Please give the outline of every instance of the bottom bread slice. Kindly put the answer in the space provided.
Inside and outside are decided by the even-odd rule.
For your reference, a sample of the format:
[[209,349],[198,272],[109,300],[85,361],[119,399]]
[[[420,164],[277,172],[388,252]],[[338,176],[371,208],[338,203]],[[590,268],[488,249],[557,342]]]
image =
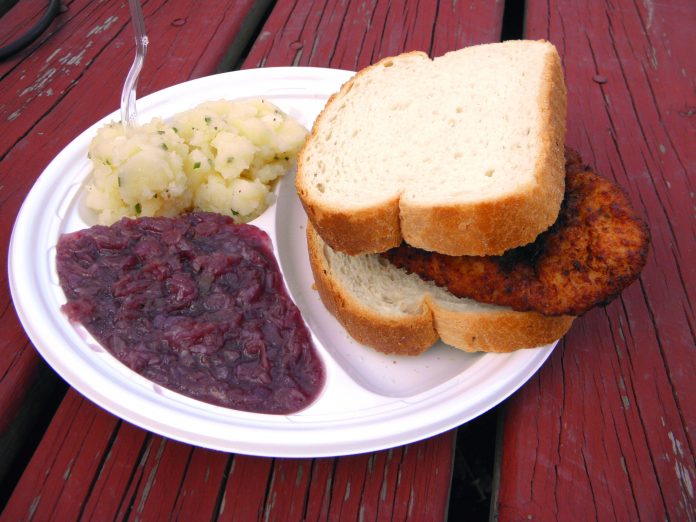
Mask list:
[[310,262],[318,292],[324,305],[356,340],[381,352],[408,355],[419,355],[440,339],[451,346],[470,352],[510,352],[518,349],[542,346],[562,337],[572,325],[574,316],[546,316],[533,312],[518,312],[506,307],[484,304],[469,299],[457,298],[445,290],[391,265],[388,261],[375,254],[352,256],[335,251],[325,244],[312,226],[308,224],[307,239]]

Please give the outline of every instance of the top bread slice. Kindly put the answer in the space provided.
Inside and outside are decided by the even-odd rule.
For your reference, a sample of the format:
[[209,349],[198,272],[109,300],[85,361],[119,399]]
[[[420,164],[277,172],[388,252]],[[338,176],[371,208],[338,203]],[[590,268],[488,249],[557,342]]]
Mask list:
[[522,40],[468,47],[431,60],[425,53],[413,52],[382,60],[359,72],[328,100],[298,158],[296,189],[311,223],[330,247],[351,255],[384,251],[405,241],[413,246],[450,255],[494,255],[530,242],[556,220],[564,191],[564,149],[566,110],[566,95],[559,55],[549,42]]

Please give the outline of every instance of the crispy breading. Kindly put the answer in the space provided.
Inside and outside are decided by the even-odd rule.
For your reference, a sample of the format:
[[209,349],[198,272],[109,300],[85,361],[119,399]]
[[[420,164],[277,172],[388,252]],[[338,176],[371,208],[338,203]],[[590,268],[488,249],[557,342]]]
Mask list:
[[454,257],[413,248],[405,244],[382,254],[392,263],[446,288],[454,295],[492,304],[508,306],[518,311],[536,311],[545,315],[581,315],[593,307],[607,304],[636,279],[645,264],[650,240],[648,227],[634,210],[627,195],[619,186],[599,176],[583,163],[578,153],[566,150],[566,181],[565,196],[557,221],[533,243],[507,251],[501,256],[464,256]]

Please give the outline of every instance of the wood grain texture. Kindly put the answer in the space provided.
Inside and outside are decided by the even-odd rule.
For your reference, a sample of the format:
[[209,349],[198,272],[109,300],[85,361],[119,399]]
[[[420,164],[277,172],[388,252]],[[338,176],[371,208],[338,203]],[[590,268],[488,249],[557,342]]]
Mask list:
[[498,509],[498,520],[696,520],[696,468],[694,464],[696,425],[696,327],[696,222],[694,218],[694,187],[696,183],[695,64],[693,57],[693,28],[696,23],[695,2],[574,2],[566,1],[528,2],[526,37],[547,38],[557,45],[563,59],[568,89],[568,145],[579,150],[586,162],[624,187],[652,230],[652,248],[642,278],[607,308],[595,310],[578,320],[545,367],[508,404],[503,438]]
[[[102,117],[118,108],[122,83],[133,59],[134,49],[127,2],[92,2],[84,0],[63,2],[64,8],[45,33],[28,48],[0,65],[0,119],[3,123],[0,139],[0,206],[3,218],[0,222],[0,264],[6,266],[12,225],[22,202],[37,177],[54,156],[83,130]],[[143,5],[147,29],[153,38],[139,85],[140,96],[195,77],[213,73],[253,2],[249,0],[199,4],[193,0],[168,3],[151,0]],[[0,274],[0,367],[0,435],[4,433],[17,411],[20,402],[30,390],[40,359],[26,337],[11,303],[6,270]],[[37,2],[20,2],[0,23],[3,35],[16,36],[15,27],[24,28],[36,18]]]
[[444,520],[446,513],[455,430],[403,447],[368,454],[337,458],[311,459],[275,459],[236,455],[198,448],[149,433],[120,420],[70,390],[1,515],[4,520],[213,520],[280,520],[289,521],[339,519],[361,520]]
[[335,0],[302,0],[295,2],[279,1],[244,63],[244,68],[296,65],[358,70],[385,57],[407,51],[420,50],[435,56],[468,45],[499,40],[502,25],[503,3],[478,0],[454,2],[449,1],[403,0],[388,2],[373,0],[358,2],[347,2]]

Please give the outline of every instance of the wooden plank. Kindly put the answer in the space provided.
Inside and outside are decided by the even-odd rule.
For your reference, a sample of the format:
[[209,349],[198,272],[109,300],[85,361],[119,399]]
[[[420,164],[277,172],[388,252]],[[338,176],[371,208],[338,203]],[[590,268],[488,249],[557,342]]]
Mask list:
[[[65,9],[42,36],[29,48],[10,60],[0,63],[0,120],[5,122],[0,137],[0,206],[3,218],[0,222],[0,264],[6,265],[10,235],[15,215],[34,181],[51,159],[79,133],[100,118],[118,108],[121,86],[133,58],[134,48],[127,3],[95,2],[76,0],[65,4]],[[139,87],[139,96],[194,77],[212,73],[252,5],[254,0],[199,3],[193,0],[168,3],[158,0],[144,4],[147,30],[153,36]],[[36,377],[39,358],[27,339],[12,307],[5,271],[0,286],[0,330],[4,333],[0,342],[0,436],[7,430]],[[2,25],[22,19],[33,21],[36,5],[31,2],[20,2],[13,11],[11,20],[0,19]]]
[[[154,435],[121,421],[70,390],[67,395],[2,514],[9,520],[43,520],[54,516],[60,519],[73,520],[83,516],[87,519],[105,520],[131,518],[168,520],[178,518],[183,520],[210,519],[219,509],[224,481],[229,469],[230,455],[187,445]],[[264,499],[264,488],[255,494]]]
[[220,484],[223,482],[233,456],[220,452],[195,448],[191,455],[185,478],[181,484],[177,501],[173,511],[174,518],[178,518],[182,520],[192,520],[196,518],[212,519],[213,515],[217,513],[222,498]]
[[334,0],[318,2],[303,0],[296,2],[279,2],[243,64],[245,68],[296,65],[337,68],[356,70],[385,57],[412,50],[420,50],[435,56],[468,45],[499,40],[501,31],[503,3],[480,0],[465,2],[436,2],[412,1],[380,2],[376,0],[361,2],[345,2]]
[[225,521],[245,521],[262,520],[266,502],[266,493],[270,479],[274,459],[239,455],[234,457],[227,482],[224,486],[224,496],[218,513],[221,522]]
[[696,298],[696,224],[693,213],[696,178],[696,133],[693,123],[695,63],[693,59],[692,28],[696,19],[695,2],[582,3],[560,1],[528,3],[526,37],[551,39],[562,53],[568,88],[568,144],[579,150],[588,163],[626,188],[635,205],[650,225],[653,245],[641,279],[606,309],[596,310],[579,319],[540,374],[509,402],[503,437],[498,510],[499,520],[541,519],[656,520],[696,520],[694,448],[696,432],[696,376],[694,302]]
[[[410,489],[406,485],[413,477],[413,473],[402,473],[402,463],[406,460],[403,453],[409,451],[413,453],[418,451],[418,447],[412,445],[406,448],[400,447],[370,455],[366,461],[357,459],[348,466],[341,466],[337,471],[336,488],[342,487],[345,491],[342,504],[332,505],[332,514],[338,515],[338,507],[349,502],[351,495],[360,495],[362,499],[359,515],[369,520],[392,520],[399,508],[395,503],[398,488]],[[351,491],[346,488],[352,484],[349,478],[360,480],[360,475],[365,476],[361,491]],[[447,506],[441,504],[434,509],[440,510],[440,516],[446,513]],[[449,490],[449,484],[445,484],[443,490]],[[450,475],[450,470],[445,470],[446,475]],[[433,520],[442,518],[435,516]],[[435,466],[442,465],[435,462]],[[361,464],[360,468],[355,464]]]
[[268,488],[264,512],[264,518],[268,520],[303,520],[305,510],[307,494],[311,480],[312,459],[274,459],[273,470]]
[[441,520],[445,515],[451,468],[454,430],[412,445],[365,455],[328,459],[276,459],[240,456],[194,447],[151,434],[117,419],[70,389],[1,516],[9,520],[79,519],[157,519],[288,520],[358,517],[369,520],[420,519]]
[[105,445],[102,441],[108,441],[115,426],[118,422],[116,418],[86,403],[74,392],[67,395],[60,408],[61,414],[55,418],[17,486],[23,493],[11,497],[2,515],[6,520],[45,520],[57,515],[64,520],[74,520],[78,518],[82,507],[81,500],[89,489],[93,477],[100,467],[104,455]]
[[[91,488],[80,496],[75,495],[73,501],[83,503],[82,514],[85,520],[114,520],[123,517],[130,509],[131,502],[128,494],[132,494],[130,487],[132,483],[142,479],[142,462],[147,456],[152,444],[152,434],[124,422],[117,421],[110,415],[104,413],[103,422],[112,422],[113,429],[108,437],[97,438],[91,435],[90,444],[102,447],[104,458],[100,469],[94,474]],[[86,410],[91,410],[97,407],[85,399],[80,398],[82,403],[80,407]],[[75,392],[71,390],[67,395],[64,403],[75,399]],[[74,429],[79,430],[85,429],[81,426],[79,419],[76,419]],[[13,501],[21,503],[22,499],[19,493]],[[57,412],[57,419],[63,415],[62,409]],[[20,492],[23,483],[17,487]]]
[[131,518],[150,520],[175,520],[212,519],[218,508],[221,483],[228,465],[229,456],[222,453],[195,447],[157,436],[152,438],[147,450],[147,455],[138,469],[138,481],[131,481],[131,488],[127,496],[129,500],[128,510],[121,513]]
[[312,469],[312,474],[311,487],[307,499],[306,516],[306,520],[324,520],[328,519],[328,514],[331,503],[333,478],[334,471],[337,459],[327,458],[315,459]]

